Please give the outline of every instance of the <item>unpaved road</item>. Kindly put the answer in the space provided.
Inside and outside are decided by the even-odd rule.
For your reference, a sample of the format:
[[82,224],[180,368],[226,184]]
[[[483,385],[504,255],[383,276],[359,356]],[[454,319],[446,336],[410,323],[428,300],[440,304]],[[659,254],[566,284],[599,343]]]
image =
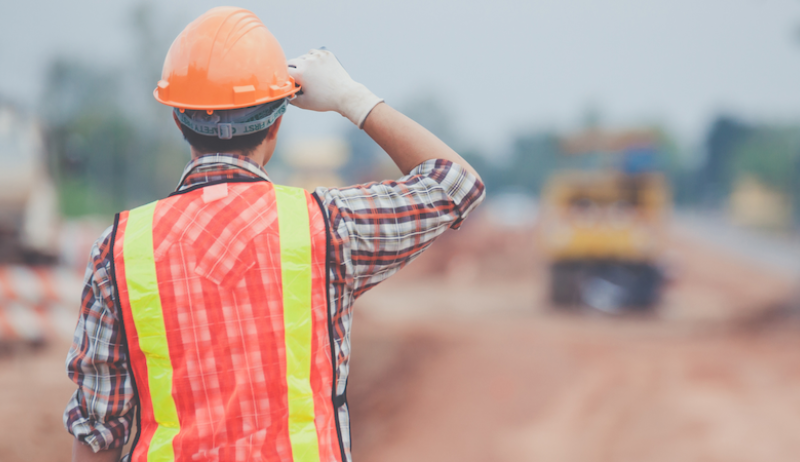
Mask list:
[[[425,255],[408,271],[361,299],[354,329],[352,392],[354,453],[360,460],[381,461],[652,461],[797,461],[800,447],[800,324],[794,308],[795,275],[759,263],[679,229],[671,235],[669,258],[672,280],[657,312],[636,317],[608,317],[589,312],[559,312],[548,305],[542,267],[523,263],[536,260],[536,250],[527,235],[474,230],[453,236]],[[472,246],[472,255],[452,256],[471,242],[483,242],[492,247]]]
[[539,461],[795,461],[800,453],[800,390],[800,328],[796,326],[713,332],[666,332],[641,320],[623,321],[556,316],[549,320],[519,318],[477,323],[433,321],[424,325],[409,324],[399,328],[361,317],[355,342],[352,390],[354,452],[360,460],[381,461]]
[[[800,448],[800,323],[792,313],[793,277],[716,248],[676,231],[669,247],[674,277],[659,311],[649,316],[612,318],[585,312],[559,313],[547,305],[542,267],[536,263],[536,250],[527,232],[501,232],[473,227],[451,235],[403,272],[359,300],[353,335],[354,353],[349,397],[352,410],[355,461],[633,461],[797,461]],[[0,357],[0,461],[69,461],[70,436],[61,427],[61,414],[73,388],[62,371],[68,343],[59,340],[40,351],[15,351]]]
[[0,461],[50,461],[54,462],[69,461],[72,438],[62,427],[62,413],[74,389],[72,383],[66,376],[64,362],[70,344],[64,340],[60,340],[40,350],[18,349],[4,354],[0,359],[0,449]]

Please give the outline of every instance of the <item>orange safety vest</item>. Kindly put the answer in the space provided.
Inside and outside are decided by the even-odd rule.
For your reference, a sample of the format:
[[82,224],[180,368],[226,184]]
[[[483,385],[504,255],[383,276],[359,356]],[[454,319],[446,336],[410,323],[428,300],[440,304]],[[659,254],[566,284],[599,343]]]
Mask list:
[[182,191],[167,198],[117,215],[112,242],[114,278],[138,400],[139,431],[130,454],[133,462],[174,461],[345,461],[335,405],[334,370],[326,277],[326,221],[319,204],[302,189],[274,185],[266,181],[218,183]]

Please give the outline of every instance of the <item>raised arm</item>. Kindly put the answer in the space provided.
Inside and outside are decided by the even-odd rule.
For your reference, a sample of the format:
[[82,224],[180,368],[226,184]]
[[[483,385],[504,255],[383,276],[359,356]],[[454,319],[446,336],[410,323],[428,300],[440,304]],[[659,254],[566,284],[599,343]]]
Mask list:
[[364,131],[384,149],[403,173],[407,174],[415,167],[426,160],[433,159],[444,159],[460,165],[480,180],[480,177],[473,167],[466,162],[462,157],[432,133],[408,117],[386,104],[382,103],[374,107],[365,120],[363,127]]
[[444,159],[460,165],[480,180],[478,173],[459,155],[429,131],[403,114],[387,105],[363,85],[354,81],[344,69],[333,54],[326,50],[312,50],[308,53],[289,61],[290,72],[298,83],[303,87],[303,94],[292,100],[292,104],[301,108],[320,112],[331,111],[337,112],[361,128],[384,149],[404,174],[409,173],[416,166],[429,159]]

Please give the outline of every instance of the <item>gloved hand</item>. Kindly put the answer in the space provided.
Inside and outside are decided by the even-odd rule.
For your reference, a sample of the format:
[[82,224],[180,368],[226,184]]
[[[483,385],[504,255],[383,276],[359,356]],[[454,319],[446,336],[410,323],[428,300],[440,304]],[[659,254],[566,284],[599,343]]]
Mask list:
[[289,73],[302,88],[302,94],[292,99],[290,103],[300,108],[319,112],[334,111],[347,118],[361,128],[371,110],[383,100],[375,95],[362,84],[355,82],[345,70],[331,51],[313,49],[308,53],[288,61]]

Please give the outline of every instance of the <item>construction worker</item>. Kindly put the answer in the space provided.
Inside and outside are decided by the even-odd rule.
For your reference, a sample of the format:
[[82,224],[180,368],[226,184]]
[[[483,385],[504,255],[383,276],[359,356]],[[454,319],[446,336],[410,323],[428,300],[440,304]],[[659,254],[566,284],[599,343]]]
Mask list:
[[[175,192],[165,199],[118,214],[113,225],[97,241],[90,256],[79,320],[67,361],[68,376],[79,386],[65,410],[64,423],[74,438],[73,461],[116,461],[129,438],[135,415],[139,423],[129,456],[132,461],[350,461],[350,424],[346,393],[350,352],[350,335],[353,301],[415,258],[448,228],[457,228],[485,196],[479,175],[454,151],[421,126],[399,113],[350,77],[331,52],[317,49],[287,63],[280,45],[251,11],[223,6],[207,12],[187,26],[170,47],[154,96],[173,109],[174,117],[193,153]],[[373,137],[405,175],[402,179],[342,188],[317,188],[314,193],[271,183],[263,167],[270,161],[287,103],[306,110],[338,112]]]

